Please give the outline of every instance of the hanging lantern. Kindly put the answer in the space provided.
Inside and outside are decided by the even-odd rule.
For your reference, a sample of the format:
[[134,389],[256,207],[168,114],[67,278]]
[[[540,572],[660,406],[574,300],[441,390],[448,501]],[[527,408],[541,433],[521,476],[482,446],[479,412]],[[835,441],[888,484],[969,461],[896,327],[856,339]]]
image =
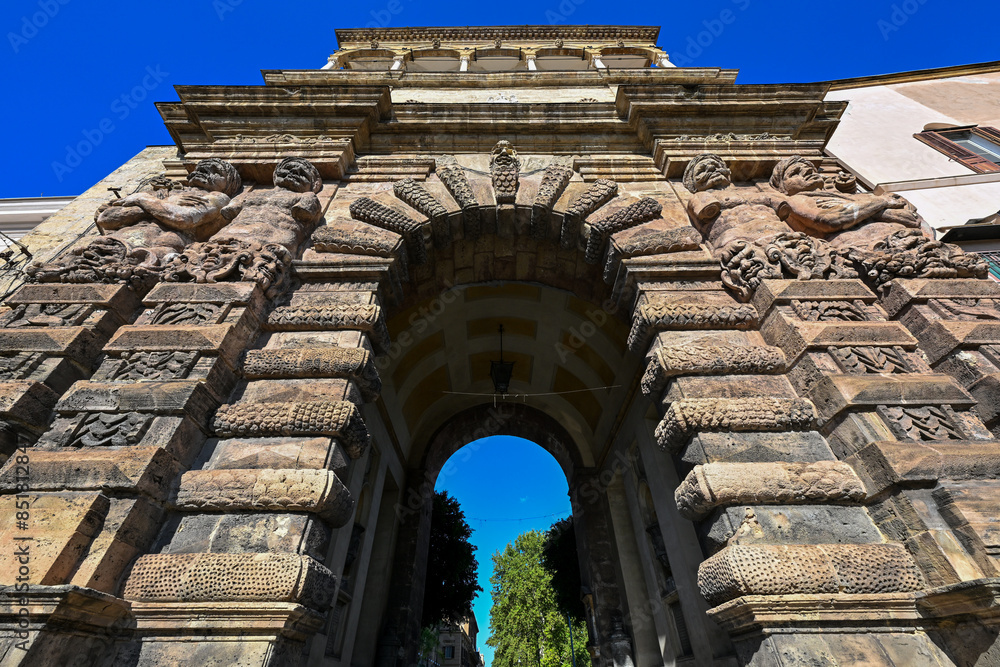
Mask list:
[[504,362],[503,357],[503,325],[499,325],[500,341],[500,361],[490,361],[491,366],[490,373],[493,382],[495,393],[500,394],[504,394],[508,393],[510,383],[513,371],[514,362]]

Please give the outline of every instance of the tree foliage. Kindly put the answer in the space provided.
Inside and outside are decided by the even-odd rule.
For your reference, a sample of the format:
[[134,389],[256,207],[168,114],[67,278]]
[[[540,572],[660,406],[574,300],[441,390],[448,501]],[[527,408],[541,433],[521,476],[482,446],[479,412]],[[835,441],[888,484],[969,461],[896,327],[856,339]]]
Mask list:
[[453,620],[458,621],[470,613],[472,602],[477,592],[483,591],[477,582],[477,563],[475,557],[476,547],[469,542],[472,532],[456,499],[444,492],[434,492],[430,542],[421,627],[433,626],[443,621]]
[[[530,531],[519,536],[501,552],[493,554],[494,571],[491,579],[493,604],[490,615],[490,636],[486,643],[495,649],[492,667],[563,667],[571,664],[569,630],[566,617],[558,608],[551,574],[542,563],[547,534],[536,531]],[[577,667],[586,667],[591,664],[586,648],[587,634],[584,623],[577,621],[573,623],[573,642]]]
[[558,608],[563,615],[569,615],[576,619],[585,619],[585,609],[581,599],[581,578],[573,517],[571,516],[554,523],[546,534],[546,541],[543,551],[543,564],[552,576],[552,583]]

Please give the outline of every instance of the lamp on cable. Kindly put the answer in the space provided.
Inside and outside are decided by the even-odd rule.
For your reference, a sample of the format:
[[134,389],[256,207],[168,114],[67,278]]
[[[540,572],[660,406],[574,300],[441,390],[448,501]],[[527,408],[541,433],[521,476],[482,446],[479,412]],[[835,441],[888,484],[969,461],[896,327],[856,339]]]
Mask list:
[[493,382],[495,393],[504,395],[508,393],[510,383],[513,371],[514,362],[505,362],[503,359],[503,335],[504,329],[501,323],[498,328],[500,336],[500,361],[491,360],[491,365],[490,374]]

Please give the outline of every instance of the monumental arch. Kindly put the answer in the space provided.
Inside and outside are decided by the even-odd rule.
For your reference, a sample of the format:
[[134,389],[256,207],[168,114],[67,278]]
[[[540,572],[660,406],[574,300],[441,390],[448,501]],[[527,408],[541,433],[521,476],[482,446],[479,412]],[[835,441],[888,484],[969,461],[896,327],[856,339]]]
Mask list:
[[[25,239],[35,259],[0,313],[2,590],[0,662],[11,665],[413,665],[427,557],[430,491],[447,456],[483,435],[512,434],[530,438],[557,457],[570,482],[592,651],[596,665],[984,665],[997,663],[998,409],[1000,292],[976,257],[935,241],[906,200],[859,191],[855,177],[822,153],[846,103],[825,101],[826,84],[738,85],[735,70],[673,67],[656,45],[657,28],[622,26],[341,30],[327,69],[265,72],[261,86],[179,86],[178,100],[157,105],[175,145],[146,149]],[[508,396],[495,396],[489,362],[499,359],[498,325],[504,325],[504,360],[515,362]]]

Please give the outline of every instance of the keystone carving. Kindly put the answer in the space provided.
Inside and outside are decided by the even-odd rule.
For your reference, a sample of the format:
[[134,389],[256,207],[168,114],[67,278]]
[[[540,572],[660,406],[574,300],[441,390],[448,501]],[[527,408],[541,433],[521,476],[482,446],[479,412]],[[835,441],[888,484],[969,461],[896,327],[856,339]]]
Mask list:
[[618,193],[618,186],[616,182],[606,179],[598,179],[588,186],[586,190],[577,196],[569,207],[564,217],[560,237],[561,246],[565,249],[572,249],[575,245],[580,226],[587,217],[613,199]]
[[731,545],[704,561],[699,568],[698,584],[702,594],[711,605],[718,605],[741,596],[754,595],[876,594],[912,592],[923,589],[924,581],[918,568],[903,546],[895,544],[824,544],[820,545]]
[[679,375],[774,374],[785,370],[786,359],[781,349],[769,346],[749,346],[727,345],[717,346],[689,344],[676,346],[663,346],[656,350],[642,379],[642,392],[649,397],[658,395],[671,377]]
[[274,331],[333,330],[360,330],[370,335],[375,346],[385,350],[389,344],[389,336],[381,308],[375,305],[365,304],[343,304],[332,306],[283,306],[274,309],[268,317],[266,329]]
[[532,206],[531,221],[531,232],[533,237],[544,240],[549,234],[549,217],[554,206],[570,181],[574,172],[570,167],[558,164],[552,164],[546,168],[540,185]]
[[505,140],[501,140],[494,147],[491,153],[490,166],[492,181],[497,203],[501,205],[515,203],[519,180],[519,173],[520,161],[511,143]]
[[628,340],[629,348],[637,352],[652,333],[659,330],[676,329],[749,329],[757,324],[757,310],[750,304],[720,305],[661,301],[653,298],[637,307]]
[[464,231],[467,238],[478,238],[481,232],[480,206],[463,168],[452,157],[450,161],[439,160],[436,169],[438,176],[462,210]]
[[367,197],[360,197],[351,203],[349,209],[353,218],[380,228],[400,234],[405,240],[410,261],[416,265],[425,263],[427,258],[426,249],[420,224],[408,217]]
[[370,436],[355,404],[345,401],[311,403],[241,403],[224,405],[219,408],[212,422],[212,430],[219,436],[250,436],[255,437],[317,435],[327,435],[341,439],[350,457],[358,459],[369,444]]
[[836,461],[822,461],[813,463],[770,462],[764,463],[712,463],[696,466],[685,478],[675,492],[675,500],[681,515],[694,521],[706,515],[716,508],[744,504],[763,504],[767,505],[845,503],[859,503],[865,499],[865,489],[854,471],[848,464]]
[[177,508],[189,510],[308,512],[315,513],[334,527],[340,527],[350,519],[355,505],[351,495],[334,472],[327,470],[235,470],[225,469],[190,471],[182,475],[176,502]]
[[802,399],[762,397],[726,399],[722,398],[686,399],[672,402],[654,433],[661,448],[669,450],[679,449],[698,431],[784,431],[807,430],[812,428],[815,418],[814,407],[810,402]]
[[244,375],[247,379],[270,378],[347,378],[356,383],[367,401],[376,400],[381,388],[381,381],[371,353],[362,348],[325,347],[321,348],[297,348],[248,350],[243,368]]
[[631,228],[657,218],[662,212],[662,204],[649,197],[644,197],[638,201],[614,213],[599,221],[591,223],[591,229],[585,252],[585,262],[593,264],[598,263],[601,259],[604,248],[610,236],[620,231]]
[[293,602],[321,611],[330,606],[337,579],[328,569],[310,557],[284,553],[192,553],[188,554],[155,554],[142,556],[135,563],[124,592],[123,598],[136,602]]

